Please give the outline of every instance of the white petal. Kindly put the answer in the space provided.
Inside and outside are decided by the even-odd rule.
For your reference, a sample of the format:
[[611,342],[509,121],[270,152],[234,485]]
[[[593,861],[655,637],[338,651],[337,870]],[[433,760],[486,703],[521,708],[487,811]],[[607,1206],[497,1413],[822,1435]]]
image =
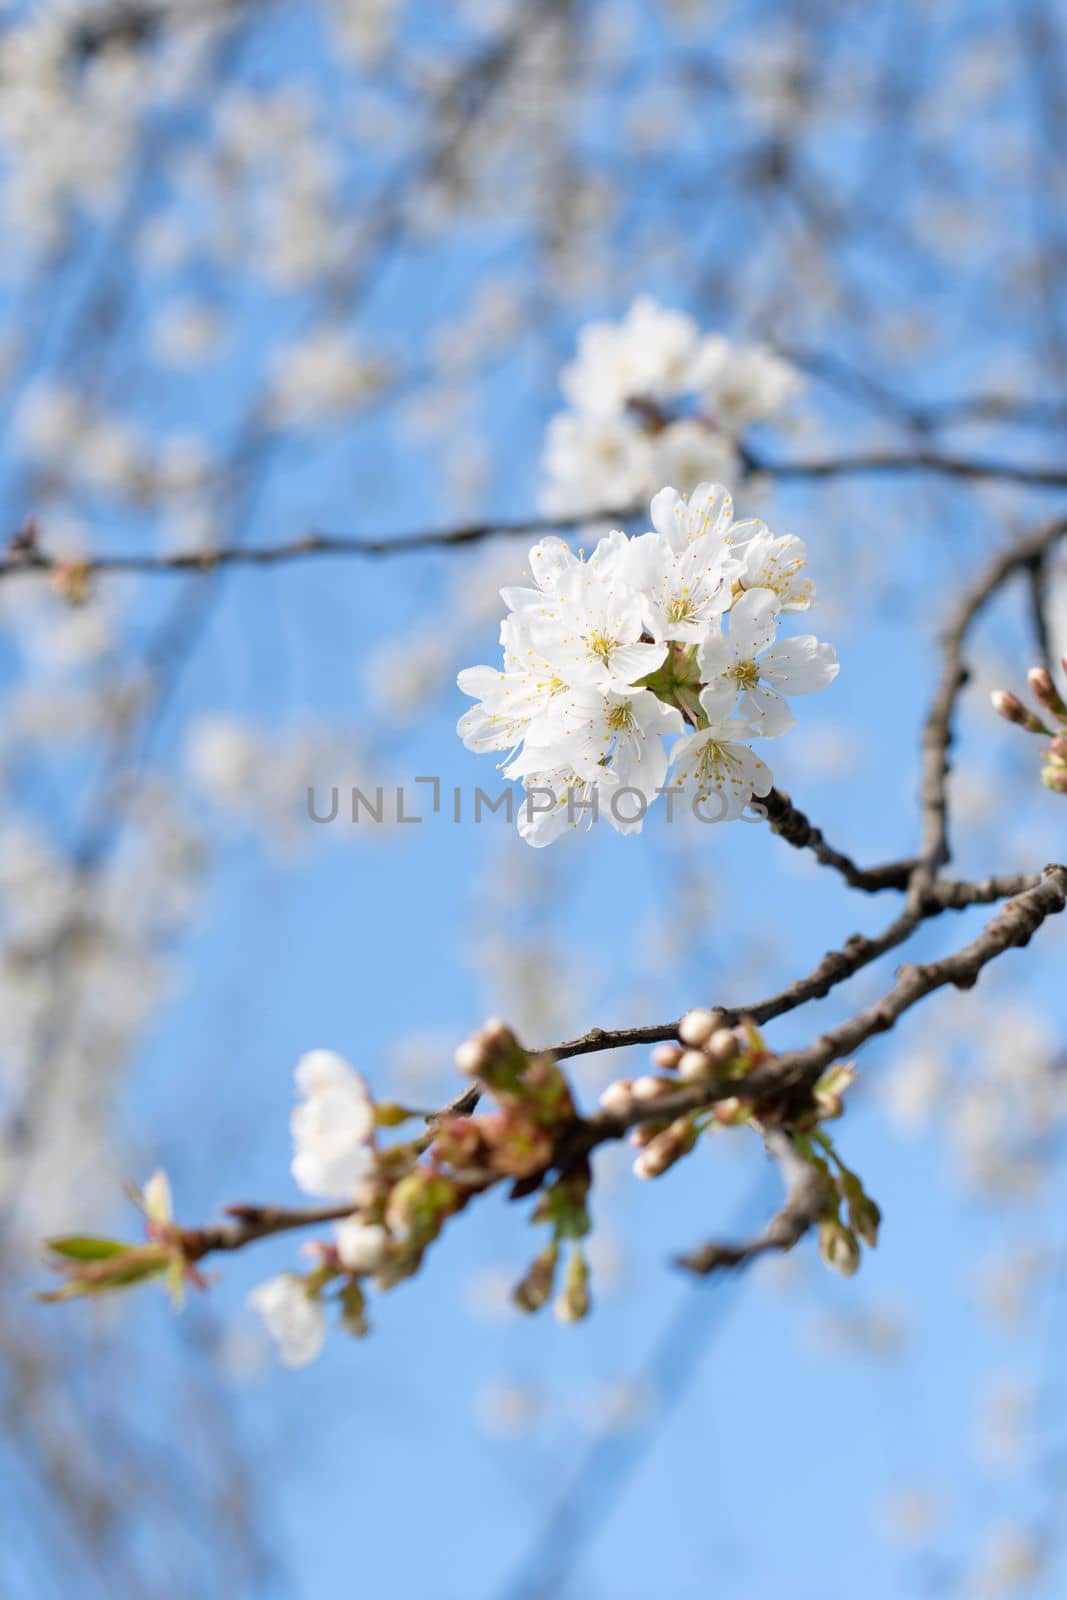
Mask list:
[[815,692],[829,685],[839,672],[839,665],[834,648],[826,643],[820,643],[814,636],[806,635],[780,643],[764,657],[761,663],[761,675],[789,694],[803,694]]
[[729,613],[730,638],[738,658],[744,661],[751,661],[770,645],[776,637],[779,608],[777,596],[769,589],[749,589],[736,600]]
[[777,737],[791,730],[796,725],[796,719],[785,700],[773,688],[761,683],[743,695],[740,702],[740,712],[754,723],[763,737]]

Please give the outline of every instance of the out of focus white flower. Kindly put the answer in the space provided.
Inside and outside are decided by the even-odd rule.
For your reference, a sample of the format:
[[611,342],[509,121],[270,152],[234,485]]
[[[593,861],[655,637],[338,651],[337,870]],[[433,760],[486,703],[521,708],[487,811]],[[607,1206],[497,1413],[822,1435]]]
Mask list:
[[373,1159],[373,1144],[376,1124],[374,1104],[365,1080],[337,1053],[320,1049],[306,1053],[297,1064],[295,1078],[302,1100],[293,1111],[290,1122],[295,1150],[291,1170],[296,1181],[307,1193],[325,1197],[350,1195],[365,1175]]
[[762,346],[739,346],[718,335],[704,340],[694,362],[691,386],[698,391],[706,415],[728,433],[737,434],[752,424],[775,416],[782,411],[803,387],[800,375],[789,363]]
[[387,374],[382,362],[358,352],[345,330],[326,326],[283,348],[275,359],[273,384],[268,404],[271,420],[278,426],[302,424],[313,425],[336,418],[371,399],[383,387]]
[[691,317],[662,307],[648,295],[636,300],[620,324],[605,321],[586,324],[579,336],[576,360],[561,372],[560,387],[575,411],[592,416],[610,416],[621,412],[631,400],[667,400],[692,387],[693,363],[698,347],[699,329]]
[[946,1079],[944,1063],[939,1055],[928,1051],[914,1050],[893,1065],[884,1083],[884,1097],[890,1116],[897,1126],[908,1131],[915,1131],[928,1124],[939,1105]]
[[589,416],[563,412],[549,421],[542,462],[543,486],[541,503],[548,514],[563,516],[624,511],[638,504],[647,492],[653,477],[654,452],[650,441],[625,415]]
[[484,1432],[495,1436],[514,1437],[527,1433],[537,1423],[544,1411],[544,1400],[538,1391],[531,1386],[496,1380],[485,1383],[477,1393],[475,1401],[475,1413],[478,1424]]
[[1048,1550],[1038,1537],[1022,1527],[1004,1526],[994,1530],[989,1536],[979,1556],[973,1579],[973,1590],[977,1595],[995,1597],[1013,1594],[1028,1587],[1047,1569]]
[[158,316],[152,332],[152,344],[157,357],[165,366],[177,368],[192,367],[200,364],[212,355],[221,341],[222,325],[217,313],[209,306],[193,300],[182,300],[165,306]]
[[306,1365],[316,1358],[323,1347],[326,1329],[325,1310],[320,1300],[308,1294],[304,1280],[294,1274],[284,1273],[263,1282],[248,1295],[248,1302],[263,1318],[271,1335],[278,1343],[283,1364],[294,1368]]
[[355,1216],[341,1220],[335,1227],[335,1241],[339,1257],[343,1266],[352,1273],[369,1274],[375,1272],[384,1262],[388,1254],[390,1241],[388,1232],[384,1226],[365,1223]]
[[879,1509],[879,1520],[887,1536],[897,1542],[910,1545],[921,1543],[935,1528],[941,1516],[941,1509],[936,1499],[922,1488],[908,1486],[898,1490],[886,1497]]
[[690,491],[700,483],[708,481],[735,484],[739,476],[739,458],[735,443],[727,434],[709,428],[704,422],[684,418],[668,425],[650,438],[649,445],[653,459],[651,474],[653,481],[675,485],[682,491]]
[[215,715],[201,718],[192,724],[187,739],[186,759],[193,779],[214,797],[232,806],[245,804],[256,783],[261,753],[259,741],[250,729],[236,718]]
[[657,483],[669,482],[686,491],[707,480],[736,484],[741,459],[737,438],[751,424],[777,416],[800,389],[800,377],[789,364],[764,347],[738,345],[720,336],[702,338],[694,320],[645,296],[637,299],[621,322],[592,322],[580,332],[576,358],[561,374],[561,388],[570,408],[549,420],[542,462],[542,504],[553,515],[578,515],[612,511],[650,495]]
[[23,446],[33,458],[48,460],[71,449],[78,440],[84,422],[84,402],[76,389],[44,379],[37,379],[27,391],[17,414],[16,431]]

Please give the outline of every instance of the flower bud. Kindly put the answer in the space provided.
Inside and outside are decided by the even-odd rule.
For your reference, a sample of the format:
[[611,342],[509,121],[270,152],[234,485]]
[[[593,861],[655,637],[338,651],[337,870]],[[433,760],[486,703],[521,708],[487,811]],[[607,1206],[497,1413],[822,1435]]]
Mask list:
[[818,1235],[820,1254],[827,1265],[844,1276],[852,1276],[860,1265],[860,1253],[858,1241],[853,1233],[836,1219],[832,1217],[819,1224]]
[[613,1115],[627,1115],[633,1106],[632,1080],[624,1079],[609,1084],[600,1095],[599,1102],[602,1109]]
[[715,1031],[717,1019],[714,1013],[703,1009],[694,1009],[685,1014],[681,1020],[678,1030],[679,1037],[683,1043],[693,1047],[699,1047],[705,1044]]
[[1067,767],[1056,765],[1050,765],[1043,768],[1041,774],[1042,780],[1045,786],[1054,792],[1061,794],[1067,794]]
[[629,1142],[634,1148],[643,1149],[652,1143],[654,1139],[670,1125],[668,1119],[662,1118],[652,1118],[631,1129],[629,1136]]
[[366,1311],[365,1297],[358,1282],[350,1281],[345,1287],[341,1296],[341,1319],[344,1330],[355,1337],[365,1337],[370,1331]]
[[740,1052],[740,1045],[735,1033],[729,1028],[719,1028],[708,1040],[706,1052],[714,1064],[721,1067],[728,1065],[737,1058]]
[[1056,735],[1050,740],[1049,749],[1049,754],[1053,762],[1067,765],[1067,738],[1063,735]]
[[991,693],[991,702],[996,712],[1010,723],[1020,726],[1033,733],[1046,733],[1050,732],[1036,715],[1030,711],[1014,693],[1004,690],[998,690]]
[[705,1079],[713,1075],[715,1069],[714,1064],[709,1057],[703,1050],[689,1049],[682,1056],[678,1065],[680,1075],[687,1080],[700,1080]]
[[587,1263],[580,1250],[574,1249],[569,1258],[563,1290],[556,1300],[554,1308],[557,1319],[563,1324],[572,1324],[582,1320],[589,1314],[591,1303],[588,1285],[589,1275]]
[[633,1167],[634,1175],[641,1179],[651,1179],[661,1176],[693,1148],[697,1137],[697,1131],[693,1117],[684,1117],[676,1120],[652,1139],[635,1161]]
[[677,1086],[667,1080],[650,1075],[643,1075],[631,1081],[630,1090],[633,1099],[643,1102],[652,1101],[674,1091]]
[[498,1019],[490,1019],[481,1030],[459,1046],[455,1054],[455,1064],[460,1071],[483,1082],[493,1089],[513,1089],[521,1079],[528,1062],[527,1056],[509,1027]]
[[390,1242],[387,1230],[382,1225],[365,1223],[354,1215],[338,1222],[335,1231],[335,1239],[338,1256],[342,1265],[350,1272],[361,1274],[369,1274],[377,1271],[389,1254]]
[[1048,670],[1042,667],[1033,667],[1028,674],[1028,681],[1032,691],[1040,704],[1059,718],[1067,716],[1067,708]]
[[558,1258],[558,1245],[553,1241],[537,1255],[524,1276],[512,1291],[512,1302],[522,1311],[532,1314],[542,1309],[552,1294]]
[[682,1057],[683,1053],[677,1045],[669,1043],[661,1043],[654,1048],[651,1054],[652,1064],[659,1069],[665,1071],[670,1071],[677,1068]]
[[853,1231],[863,1243],[872,1249],[877,1245],[881,1216],[880,1207],[862,1190],[858,1195],[850,1198],[847,1205],[849,1225]]
[[991,702],[995,711],[1004,719],[1014,724],[1024,725],[1028,714],[1021,700],[1012,692],[1005,690],[999,690],[991,692]]

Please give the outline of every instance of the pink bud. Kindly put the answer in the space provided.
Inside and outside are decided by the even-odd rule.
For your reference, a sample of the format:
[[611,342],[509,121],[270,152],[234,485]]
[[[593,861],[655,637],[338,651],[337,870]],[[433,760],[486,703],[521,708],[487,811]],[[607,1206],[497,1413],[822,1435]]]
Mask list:
[[717,1065],[723,1066],[727,1065],[737,1057],[740,1051],[739,1041],[732,1030],[724,1028],[715,1032],[709,1041],[707,1047],[707,1053]]
[[1067,713],[1067,706],[1060,695],[1048,670],[1042,667],[1035,667],[1028,673],[1028,680],[1031,688],[1039,703],[1059,718]]
[[995,711],[1006,720],[1017,725],[1024,725],[1027,719],[1027,712],[1019,697],[1007,690],[996,690],[991,695],[991,702]]
[[682,1055],[679,1065],[679,1071],[681,1076],[689,1080],[707,1078],[714,1071],[714,1064],[703,1050],[688,1050]]
[[632,1087],[632,1080],[619,1080],[608,1085],[600,1094],[600,1105],[605,1111],[615,1115],[625,1115],[631,1110],[633,1102]]
[[715,1030],[717,1020],[714,1014],[708,1010],[696,1009],[688,1012],[681,1020],[679,1027],[679,1037],[685,1044],[696,1047],[703,1046]]

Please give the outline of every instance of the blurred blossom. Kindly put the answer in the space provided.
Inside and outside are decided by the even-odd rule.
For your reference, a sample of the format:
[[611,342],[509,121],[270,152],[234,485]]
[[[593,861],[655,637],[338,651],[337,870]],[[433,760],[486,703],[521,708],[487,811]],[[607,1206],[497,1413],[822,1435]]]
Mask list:
[[545,1409],[543,1397],[535,1387],[501,1379],[486,1380],[477,1393],[475,1399],[475,1417],[478,1425],[485,1434],[502,1438],[516,1438],[526,1435],[540,1423]]

